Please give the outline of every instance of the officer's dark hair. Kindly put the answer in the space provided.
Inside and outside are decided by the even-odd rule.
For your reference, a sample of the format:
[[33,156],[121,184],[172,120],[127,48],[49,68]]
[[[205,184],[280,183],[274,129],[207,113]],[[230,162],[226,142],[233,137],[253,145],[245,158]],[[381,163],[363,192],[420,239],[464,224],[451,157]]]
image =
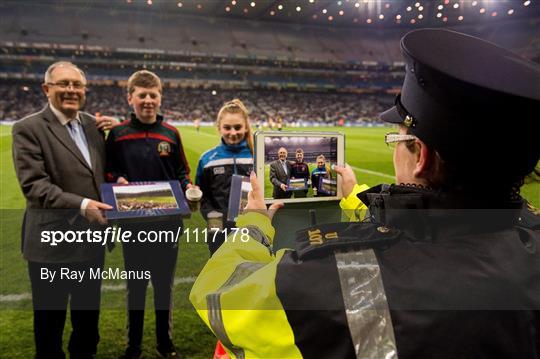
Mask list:
[[[458,164],[443,160],[439,153],[432,146],[427,146],[432,155],[431,160],[427,167],[424,179],[430,188],[444,192],[466,196],[471,194],[477,198],[486,198],[493,202],[519,199],[520,189],[524,183],[525,177],[511,176],[511,174],[500,174],[496,177],[484,178],[477,178],[477,176],[471,176],[464,172]],[[417,149],[414,139],[410,141],[405,141],[406,148],[412,153],[416,153]],[[407,128],[407,134],[414,134],[411,130]]]

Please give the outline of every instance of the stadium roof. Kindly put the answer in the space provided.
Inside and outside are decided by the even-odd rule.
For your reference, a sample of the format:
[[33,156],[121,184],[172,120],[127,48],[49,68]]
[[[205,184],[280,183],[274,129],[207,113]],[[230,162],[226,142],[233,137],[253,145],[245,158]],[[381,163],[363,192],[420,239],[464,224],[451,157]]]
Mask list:
[[[194,16],[256,20],[330,26],[373,27],[435,27],[459,24],[478,24],[508,19],[540,16],[540,1],[536,0],[331,0],[211,0],[140,0],[90,1],[40,0],[21,2],[27,5],[31,3],[48,4],[59,7],[106,8],[113,10],[151,11]],[[4,4],[19,5],[20,1],[6,0]]]

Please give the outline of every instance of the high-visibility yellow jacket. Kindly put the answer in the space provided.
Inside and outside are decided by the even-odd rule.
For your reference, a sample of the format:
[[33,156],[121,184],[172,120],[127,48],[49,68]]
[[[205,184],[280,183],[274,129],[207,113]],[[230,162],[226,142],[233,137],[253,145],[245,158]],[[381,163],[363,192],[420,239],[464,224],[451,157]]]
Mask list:
[[[396,358],[398,353],[401,359],[454,358],[537,358],[540,351],[540,235],[537,217],[526,218],[521,201],[504,202],[503,210],[476,210],[477,199],[457,196],[439,191],[400,185],[380,185],[361,192],[358,197],[370,208],[369,221],[315,225],[297,232],[294,250],[281,250],[273,254],[260,242],[271,241],[274,231],[267,217],[252,212],[240,218],[239,225],[250,229],[250,235],[245,243],[237,241],[225,243],[204,268],[191,293],[191,300],[201,316],[233,356],[240,358]],[[349,217],[360,218],[362,206],[354,194],[341,203]]]
[[[199,275],[191,291],[190,298],[199,315],[222,343],[232,357],[243,358],[295,358],[304,356],[299,347],[298,320],[294,319],[291,325],[291,312],[287,312],[277,292],[279,284],[278,269],[286,253],[291,254],[292,249],[282,249],[273,254],[261,241],[262,237],[272,243],[275,231],[268,217],[259,213],[251,212],[238,217],[237,228],[250,228],[250,237],[241,237],[237,235],[234,241],[230,237],[209,260]],[[361,217],[361,212],[366,208],[356,195],[369,187],[365,185],[356,185],[350,196],[341,200],[340,205],[347,217],[353,221]],[[324,303],[312,310],[328,309]],[[321,358],[326,356],[321,352]]]

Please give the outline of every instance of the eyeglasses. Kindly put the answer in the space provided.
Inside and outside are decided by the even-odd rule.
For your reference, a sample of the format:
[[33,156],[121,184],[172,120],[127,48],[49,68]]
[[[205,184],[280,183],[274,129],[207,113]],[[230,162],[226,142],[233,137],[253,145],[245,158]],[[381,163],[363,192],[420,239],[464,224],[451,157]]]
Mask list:
[[416,136],[408,134],[401,134],[394,132],[390,132],[385,135],[385,142],[390,148],[394,148],[398,142],[416,140],[417,138]]
[[58,81],[60,82],[52,83],[47,83],[47,85],[52,86],[56,86],[60,88],[61,89],[66,89],[71,86],[74,90],[82,90],[86,88],[86,84],[76,81]]

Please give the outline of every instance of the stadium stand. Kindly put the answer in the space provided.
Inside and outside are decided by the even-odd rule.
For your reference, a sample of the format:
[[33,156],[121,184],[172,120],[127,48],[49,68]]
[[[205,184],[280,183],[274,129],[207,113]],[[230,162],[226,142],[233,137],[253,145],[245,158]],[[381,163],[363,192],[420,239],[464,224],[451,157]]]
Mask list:
[[[332,2],[318,2],[307,14],[285,8],[282,15],[273,17],[274,4],[249,10],[237,8],[223,14],[225,2],[216,1],[197,6],[195,1],[174,2],[130,1],[107,4],[103,2],[68,2],[57,0],[30,2],[6,0],[0,6],[4,21],[0,22],[0,69],[1,87],[0,114],[2,120],[13,120],[40,107],[42,100],[37,90],[43,73],[50,63],[57,60],[73,61],[86,70],[91,86],[86,110],[124,117],[127,111],[123,87],[128,76],[136,70],[146,68],[159,74],[165,81],[167,94],[164,106],[172,120],[191,121],[197,118],[213,122],[216,109],[226,100],[239,96],[249,104],[253,120],[266,121],[273,117],[297,124],[306,121],[329,124],[344,119],[349,125],[375,120],[382,103],[390,101],[402,82],[404,68],[399,48],[399,38],[413,27],[410,23],[419,12],[414,1],[392,2],[383,7],[380,1],[365,4],[357,13],[365,14],[364,18],[357,18],[348,11],[343,16],[335,15],[339,9],[359,7],[353,1],[341,7]],[[478,13],[470,3],[457,10],[449,6],[444,11],[450,19],[444,24],[438,16],[435,1],[425,4],[426,23],[420,26],[447,26],[492,41],[536,61],[540,61],[540,7],[534,3],[526,8],[512,10],[513,18]],[[325,11],[336,16],[333,23],[320,23]],[[381,12],[387,15],[371,26],[372,15]],[[475,21],[458,21],[458,14],[464,14]],[[510,4],[497,3],[502,14]],[[217,90],[218,96],[211,95],[212,90]],[[407,21],[396,20],[398,15]]]
[[[170,88],[164,88],[165,94],[162,108],[166,118],[171,121],[190,122],[198,119],[204,122],[214,122],[221,104],[233,98],[240,98],[249,108],[251,121],[263,123],[280,118],[288,125],[299,126],[314,123],[334,125],[342,118],[346,125],[372,124],[377,121],[377,116],[394,98],[390,95],[373,95],[322,93],[264,91],[260,90],[240,91],[229,90],[217,91],[215,95],[209,90]],[[11,81],[0,85],[0,117],[5,121],[13,121],[42,108],[45,104],[39,82]],[[115,85],[90,86],[85,110],[91,113],[99,113],[123,119],[128,115],[129,109],[126,99],[125,89]]]

